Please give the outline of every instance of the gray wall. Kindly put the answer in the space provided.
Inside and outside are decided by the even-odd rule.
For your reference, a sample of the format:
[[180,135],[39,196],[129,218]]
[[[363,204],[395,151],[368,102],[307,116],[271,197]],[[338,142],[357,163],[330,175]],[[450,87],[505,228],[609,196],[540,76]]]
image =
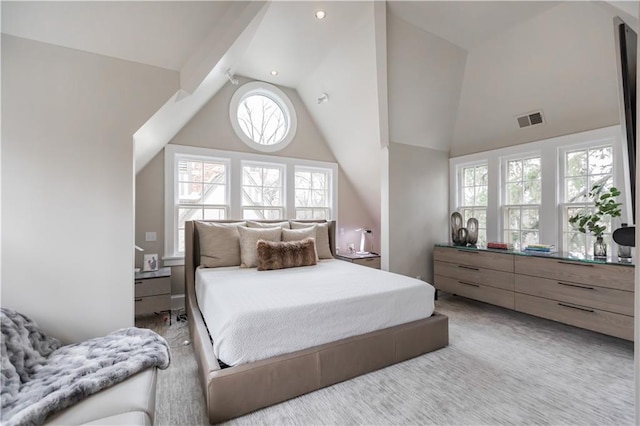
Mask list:
[[449,165],[447,152],[402,144],[390,143],[389,151],[389,271],[415,277],[420,276],[427,282],[433,283],[433,244],[448,241],[448,173]]
[[65,341],[78,341],[134,324],[133,280],[134,186],[133,134],[178,88],[178,74],[172,71],[9,36],[2,34],[2,306],[18,310],[32,317],[47,331]]
[[[229,116],[229,101],[238,87],[227,83],[172,140],[171,144],[200,147],[250,153],[257,153],[239,139],[232,128]],[[136,177],[136,244],[145,249],[145,253],[157,253],[162,257],[164,253],[164,151],[156,156]],[[296,110],[298,122],[296,137],[283,151],[271,154],[263,154],[331,162],[336,162],[335,158],[295,90],[284,87],[280,87],[290,98]],[[373,225],[373,221],[363,202],[340,166],[338,177],[339,205],[338,225],[345,230],[343,235],[338,234],[338,245],[344,247],[347,242],[359,242],[360,237],[354,229]],[[183,267],[174,267],[172,273],[172,294],[179,295],[184,293]],[[157,242],[145,242],[145,233],[149,231],[157,232]],[[141,266],[143,253],[137,252],[136,257],[136,266]],[[238,76],[241,84],[251,80]]]

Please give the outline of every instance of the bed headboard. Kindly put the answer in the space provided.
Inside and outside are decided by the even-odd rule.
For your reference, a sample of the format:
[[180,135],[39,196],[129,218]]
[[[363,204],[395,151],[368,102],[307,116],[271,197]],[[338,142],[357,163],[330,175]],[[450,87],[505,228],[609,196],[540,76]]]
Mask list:
[[[185,224],[185,292],[187,300],[186,303],[195,302],[195,269],[199,266],[200,260],[199,242],[198,235],[195,225],[195,221],[187,221]],[[335,242],[336,222],[323,220],[289,220],[292,221],[306,223],[322,223],[329,222],[329,243],[331,252],[334,257],[336,253],[335,248]],[[223,223],[230,223],[244,220],[240,219],[238,220],[218,220],[200,221],[200,222]],[[254,222],[269,223],[280,223],[285,220],[254,220]]]

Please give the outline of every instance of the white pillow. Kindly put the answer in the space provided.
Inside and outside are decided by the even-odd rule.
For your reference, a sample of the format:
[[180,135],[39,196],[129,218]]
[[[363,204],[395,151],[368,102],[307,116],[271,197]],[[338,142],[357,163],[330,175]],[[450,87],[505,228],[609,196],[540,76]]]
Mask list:
[[279,227],[285,229],[290,229],[290,225],[288,221],[267,223],[254,221],[247,221],[247,225],[246,226],[250,228],[270,228]]
[[329,238],[329,222],[317,223],[309,223],[297,222],[291,221],[291,229],[299,229],[308,228],[316,224],[316,249],[320,260],[321,259],[332,259],[333,257],[330,247]]
[[200,254],[199,263],[204,267],[237,266],[241,264],[239,234],[236,227],[245,225],[247,222],[223,223],[209,223],[196,221],[195,223],[198,234]]
[[258,258],[257,245],[258,240],[272,241],[279,242],[281,239],[282,228],[251,228],[240,226],[238,228],[240,243],[240,255],[241,259],[240,268],[246,268],[257,267]]
[[[316,224],[311,225],[313,226],[299,229],[282,229],[282,242],[300,241],[305,239],[310,238],[314,239],[314,244],[316,239]],[[317,249],[315,249],[315,243],[314,246],[314,250],[317,261],[319,259]]]

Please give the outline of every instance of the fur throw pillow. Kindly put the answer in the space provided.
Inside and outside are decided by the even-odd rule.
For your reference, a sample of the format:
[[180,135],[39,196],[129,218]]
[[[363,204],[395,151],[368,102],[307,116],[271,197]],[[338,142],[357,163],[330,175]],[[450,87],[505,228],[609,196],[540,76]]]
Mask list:
[[281,269],[304,266],[317,265],[315,243],[313,237],[298,241],[284,242],[275,242],[260,240],[257,243],[258,259],[258,271]]

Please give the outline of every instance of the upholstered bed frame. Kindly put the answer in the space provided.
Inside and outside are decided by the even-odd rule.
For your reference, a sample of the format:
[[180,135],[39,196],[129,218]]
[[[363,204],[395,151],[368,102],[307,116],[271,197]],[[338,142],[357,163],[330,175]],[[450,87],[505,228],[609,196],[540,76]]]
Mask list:
[[[211,339],[196,300],[195,287],[195,272],[200,260],[198,235],[193,221],[185,224],[185,240],[186,244],[185,267],[186,307],[190,332],[204,392],[210,423],[218,423],[369,372],[403,361],[448,345],[448,317],[437,313],[428,318],[384,329],[259,361],[221,369],[213,351]],[[335,222],[331,222],[329,232],[331,252],[335,255]],[[210,222],[235,222],[222,220]]]

